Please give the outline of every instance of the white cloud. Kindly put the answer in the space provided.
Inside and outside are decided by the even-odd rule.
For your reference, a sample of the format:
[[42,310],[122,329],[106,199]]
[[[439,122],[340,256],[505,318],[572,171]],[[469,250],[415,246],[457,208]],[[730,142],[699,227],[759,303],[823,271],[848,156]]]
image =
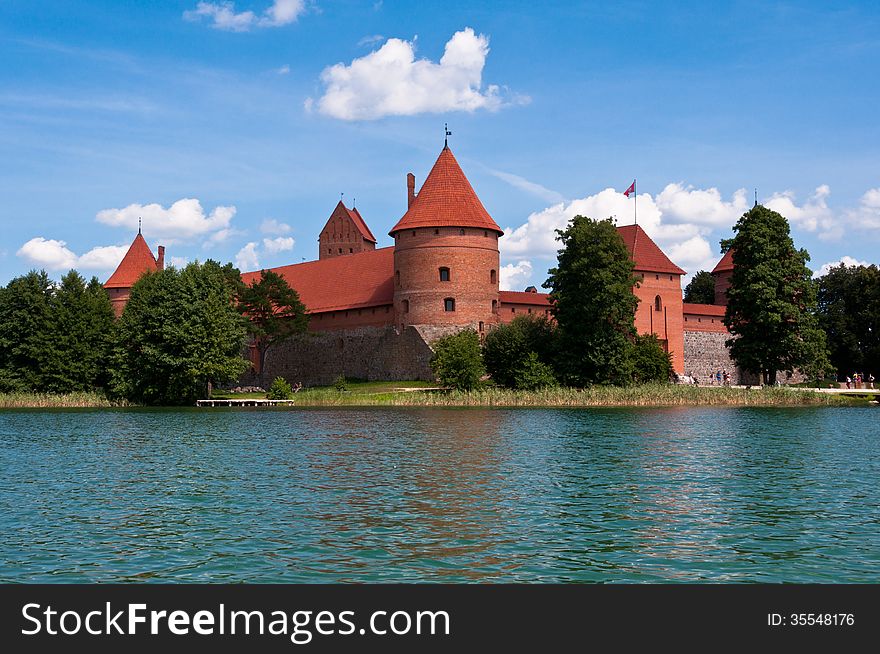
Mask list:
[[678,183],[670,183],[656,197],[656,203],[666,222],[673,223],[689,223],[719,227],[727,227],[733,225],[743,213],[749,210],[745,189],[740,189],[735,192],[730,202],[725,202],[717,188],[698,189]]
[[845,216],[850,223],[857,227],[865,229],[876,229],[880,228],[880,188],[869,189],[861,198],[859,206],[845,213]]
[[[342,120],[370,120],[392,115],[410,115],[454,111],[497,110],[505,104],[498,85],[489,85],[482,91],[482,73],[489,50],[489,38],[468,27],[454,34],[446,44],[444,53],[439,63],[415,58],[415,42],[390,37],[379,49],[346,65],[341,63],[326,68],[320,75],[325,87],[324,95],[316,102],[320,113]],[[306,102],[306,110],[310,110],[312,102],[310,97]]]
[[259,268],[259,261],[256,242],[249,242],[238,252],[235,258],[235,264],[238,269],[243,272],[255,270]]
[[266,253],[271,255],[285,251],[289,251],[293,249],[295,241],[292,237],[277,237],[273,239],[265,238],[263,240],[263,248]]
[[236,212],[235,206],[218,206],[206,215],[198,199],[182,199],[175,202],[167,209],[156,203],[146,205],[132,204],[122,209],[106,209],[97,213],[96,221],[116,227],[124,227],[131,231],[138,227],[138,219],[142,217],[144,230],[151,238],[164,239],[166,244],[214,235],[219,241],[231,234],[227,231]]
[[819,231],[821,236],[828,238],[838,238],[842,233],[840,223],[834,220],[833,213],[827,204],[827,199],[830,194],[830,187],[824,184],[816,188],[814,192],[803,205],[798,206],[795,201],[797,196],[791,190],[773,194],[763,205],[779,213],[787,218],[791,224],[807,231],[814,232]]
[[184,16],[187,20],[198,21],[204,18],[210,20],[213,28],[226,31],[243,32],[248,31],[255,27],[278,27],[294,23],[305,10],[304,0],[275,0],[260,16],[249,10],[240,12],[236,12],[234,3],[230,1],[212,2],[200,1],[194,10],[184,11]]
[[384,35],[375,34],[377,35],[366,36],[360,39],[357,44],[359,46],[371,46],[385,39]]
[[872,265],[869,262],[856,260],[855,258],[848,256],[843,256],[839,260],[823,264],[818,270],[814,272],[813,278],[817,278],[826,275],[831,269],[842,265],[846,267],[868,266]]
[[289,65],[285,64],[275,70],[275,72],[279,75],[286,75],[290,73],[291,69]]
[[167,266],[172,266],[179,269],[185,267],[189,262],[188,258],[179,256],[173,256],[168,258],[166,262]]
[[501,266],[499,282],[501,290],[523,290],[531,280],[533,268],[531,262],[527,260],[521,260],[514,264],[512,263]]
[[36,237],[26,242],[17,252],[17,256],[21,257],[33,264],[50,270],[69,269],[75,267],[78,259],[76,255],[66,247],[65,241]]
[[108,272],[114,270],[127,252],[129,246],[122,245],[114,246],[97,246],[79,257],[67,247],[65,241],[35,237],[27,242],[18,250],[17,255],[32,264],[51,270],[68,270],[74,268],[85,270],[104,271]]
[[270,234],[276,234],[281,235],[289,233],[291,229],[290,225],[280,222],[275,219],[265,219],[261,224],[260,229],[263,233]]

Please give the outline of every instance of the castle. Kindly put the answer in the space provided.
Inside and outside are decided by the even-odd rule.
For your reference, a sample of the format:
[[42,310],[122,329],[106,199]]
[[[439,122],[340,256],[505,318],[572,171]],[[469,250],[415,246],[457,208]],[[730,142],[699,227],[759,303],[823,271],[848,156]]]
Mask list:
[[[395,244],[377,249],[377,241],[358,210],[339,201],[320,233],[318,260],[271,268],[296,289],[310,316],[310,334],[289,340],[268,351],[265,371],[258,370],[259,358],[252,349],[253,373],[269,379],[279,376],[306,384],[327,384],[340,375],[369,380],[430,379],[430,343],[440,336],[468,327],[483,336],[496,325],[509,322],[519,315],[551,315],[549,296],[531,287],[523,291],[504,291],[499,288],[499,240],[504,234],[482,204],[447,144],[417,193],[414,174],[407,174],[407,210],[389,232]],[[718,370],[727,370],[735,384],[744,379],[729,357],[724,341],[730,336],[722,322],[733,259],[728,251],[715,268],[716,300],[712,305],[683,303],[681,277],[687,273],[671,261],[638,224],[617,227],[634,263],[634,271],[642,282],[632,290],[639,300],[634,326],[640,334],[655,334],[672,359],[674,371],[705,381]],[[154,258],[140,233],[106,285],[118,315],[126,302],[131,287],[142,273],[163,268],[164,248]],[[260,270],[241,274],[245,284],[259,278]]]

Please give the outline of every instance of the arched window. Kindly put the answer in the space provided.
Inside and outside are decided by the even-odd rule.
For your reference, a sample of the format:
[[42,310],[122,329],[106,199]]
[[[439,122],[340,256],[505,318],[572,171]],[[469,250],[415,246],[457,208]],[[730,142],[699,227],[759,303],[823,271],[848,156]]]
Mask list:
[[403,313],[408,313],[409,311],[409,300],[404,300],[402,301]]
[[496,270],[492,269],[490,272],[490,283],[495,284],[497,281],[497,274]]
[[484,323],[485,322],[481,321],[479,323],[479,331],[482,332],[484,331]]
[[654,301],[654,305],[655,311],[662,311],[662,302],[661,297],[657,294]]
[[461,235],[465,235],[465,229],[461,228],[459,231],[460,236]]
[[455,311],[455,300],[452,298],[444,298],[444,311],[449,312]]
[[342,248],[338,248],[338,252],[340,255],[343,251]]
[[497,313],[497,302],[496,300],[492,300],[492,313],[495,314]]
[[446,282],[450,281],[450,271],[448,267],[440,267],[439,270],[439,277],[441,282]]

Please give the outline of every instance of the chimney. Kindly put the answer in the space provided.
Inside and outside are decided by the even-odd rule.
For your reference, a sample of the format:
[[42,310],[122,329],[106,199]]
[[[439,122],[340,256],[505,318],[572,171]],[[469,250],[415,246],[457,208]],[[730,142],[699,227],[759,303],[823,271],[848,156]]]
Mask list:
[[411,206],[415,198],[415,177],[413,173],[407,173],[408,204],[407,202],[408,209]]
[[165,247],[160,245],[158,248],[158,256],[157,265],[159,271],[164,270]]

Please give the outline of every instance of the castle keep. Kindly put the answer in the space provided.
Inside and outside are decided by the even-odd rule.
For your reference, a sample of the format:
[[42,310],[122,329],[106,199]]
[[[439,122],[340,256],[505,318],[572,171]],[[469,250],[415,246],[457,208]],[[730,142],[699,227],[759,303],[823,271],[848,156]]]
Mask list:
[[[549,315],[552,309],[547,295],[531,287],[522,292],[499,290],[499,239],[504,234],[479,199],[448,146],[444,147],[417,194],[414,174],[407,174],[407,210],[389,232],[394,245],[377,249],[377,241],[359,212],[339,201],[320,233],[318,260],[272,268],[298,292],[310,316],[310,333],[290,340],[268,351],[264,372],[256,369],[259,359],[253,355],[255,369],[265,380],[279,376],[306,384],[328,384],[340,375],[368,380],[431,379],[429,344],[440,336],[468,327],[484,335],[497,324],[509,322],[518,315]],[[681,277],[686,272],[671,261],[639,225],[617,227],[642,282],[632,290],[639,299],[634,326],[640,334],[655,334],[671,356],[675,372],[698,377],[702,383],[718,370],[728,370],[734,383],[741,381],[723,343],[730,336],[722,322],[732,263],[730,252],[715,267],[716,305],[689,304],[682,301]],[[135,280],[145,272],[163,268],[164,248],[154,258],[140,232],[122,262],[106,284],[119,315]],[[259,270],[241,274],[245,284],[259,278]]]

